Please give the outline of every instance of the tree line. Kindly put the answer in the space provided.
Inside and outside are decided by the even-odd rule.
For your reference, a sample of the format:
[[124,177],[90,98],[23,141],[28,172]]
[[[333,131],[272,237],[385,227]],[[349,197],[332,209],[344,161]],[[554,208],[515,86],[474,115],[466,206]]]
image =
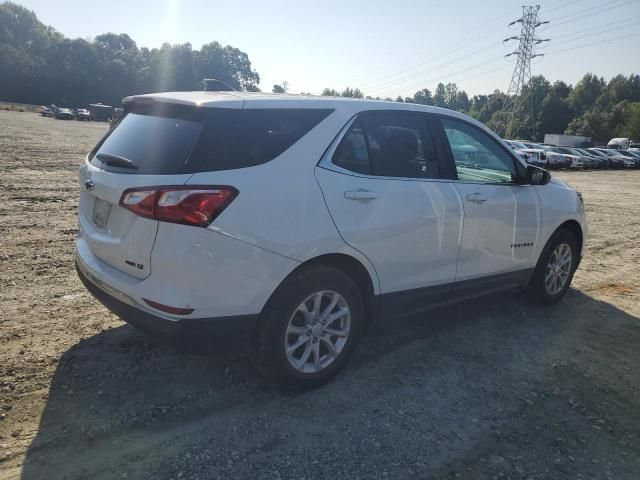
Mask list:
[[[421,104],[451,109],[465,113],[479,120],[504,137],[542,141],[545,133],[561,133],[588,136],[595,140],[605,141],[615,137],[627,137],[640,140],[640,77],[637,73],[627,76],[620,74],[607,81],[591,73],[587,73],[573,86],[562,81],[550,82],[541,75],[532,77],[531,82],[523,88],[522,96],[528,100],[524,102],[509,97],[498,89],[487,95],[475,95],[470,98],[464,90],[459,90],[455,83],[439,83],[433,93],[427,88],[419,90],[411,97],[398,96],[395,101]],[[348,87],[343,91],[325,88],[321,95],[373,99],[390,101],[395,99],[389,97],[385,98],[365,96],[361,90]],[[509,99],[517,106],[513,116],[502,112]]]
[[98,36],[92,41],[81,39],[69,39],[51,27],[41,23],[33,12],[11,2],[0,3],[0,99],[21,103],[40,104],[54,103],[63,106],[82,106],[96,102],[118,105],[125,96],[144,92],[202,89],[201,79],[209,77],[216,78],[238,89],[256,90],[260,77],[252,67],[247,54],[236,48],[213,42],[203,45],[201,49],[195,51],[189,43],[174,45],[166,43],[159,48],[139,48],[134,40],[126,34],[106,33]]
[[[135,41],[126,34],[105,33],[92,40],[70,39],[40,22],[32,11],[10,2],[0,3],[0,99],[19,103],[42,104],[54,103],[63,106],[78,107],[97,102],[116,105],[127,95],[149,92],[199,90],[203,78],[214,77],[239,90],[258,91],[259,75],[253,68],[247,54],[236,48],[211,42],[194,51],[190,43],[174,45],[164,44],[159,48],[138,47]],[[640,141],[640,75],[616,76],[607,82],[601,77],[588,73],[573,86],[562,81],[550,82],[542,76],[534,76],[521,94],[533,100],[514,103],[519,106],[514,117],[502,114],[505,103],[511,99],[499,89],[488,95],[475,95],[471,97],[454,83],[439,83],[433,93],[426,87],[410,97],[397,97],[395,101],[438,106],[466,113],[480,120],[501,135],[510,138],[542,140],[545,133],[564,133],[589,136],[602,142],[613,137],[630,137]],[[325,88],[321,95],[371,99],[359,89],[348,87],[342,91]],[[273,92],[284,93],[283,86],[273,85]]]

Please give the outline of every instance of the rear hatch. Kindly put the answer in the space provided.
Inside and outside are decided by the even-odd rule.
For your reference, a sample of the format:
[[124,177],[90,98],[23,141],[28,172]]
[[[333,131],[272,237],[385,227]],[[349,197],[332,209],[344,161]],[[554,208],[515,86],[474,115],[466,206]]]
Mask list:
[[189,164],[189,157],[201,134],[203,127],[201,112],[192,106],[178,105],[150,101],[143,103],[133,103],[128,105],[123,116],[117,124],[98,144],[88,156],[80,174],[79,228],[81,237],[95,256],[112,267],[140,279],[146,278],[150,273],[150,258],[158,227],[158,220],[137,215],[120,204],[123,194],[129,188],[176,185],[184,185],[198,168]]

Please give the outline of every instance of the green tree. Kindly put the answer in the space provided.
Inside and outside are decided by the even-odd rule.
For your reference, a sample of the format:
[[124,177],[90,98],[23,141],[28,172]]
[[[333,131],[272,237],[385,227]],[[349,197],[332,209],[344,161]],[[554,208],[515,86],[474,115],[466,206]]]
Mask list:
[[56,104],[72,106],[83,106],[90,102],[118,104],[124,96],[153,91],[200,89],[203,77],[214,77],[238,89],[258,90],[259,76],[252,68],[247,54],[231,46],[222,46],[217,42],[206,44],[199,51],[193,50],[191,44],[171,45],[165,44],[159,49],[138,48],[134,40],[126,34],[109,33],[99,34],[92,43],[81,39],[69,39],[39,21],[33,12],[13,3],[0,3],[0,99],[28,103]]
[[579,115],[593,107],[599,96],[603,93],[606,83],[603,78],[599,78],[591,73],[587,73],[583,77],[574,87],[568,97],[568,101],[570,106],[575,113]]
[[445,94],[445,104],[449,109],[457,110],[457,99],[458,89],[456,83],[447,83],[444,88]]
[[358,88],[352,89],[350,87],[346,87],[346,89],[342,92],[341,92],[340,96],[344,97],[359,98],[363,98],[364,96],[363,94]]
[[340,96],[340,93],[334,89],[325,88],[322,92],[321,95],[324,96],[332,96],[336,97]]
[[280,85],[273,85],[272,92],[274,93],[278,93],[282,94],[285,93],[285,92],[284,88]]
[[438,107],[446,107],[447,104],[446,99],[446,92],[445,87],[443,83],[439,83],[436,88],[435,92],[433,96],[434,105]]
[[430,90],[425,88],[415,93],[411,103],[426,105],[432,105],[434,104],[432,96]]
[[552,89],[545,97],[542,102],[537,118],[536,130],[538,133],[539,140],[546,133],[564,133],[567,128],[572,117],[568,103],[565,98],[558,97]]
[[456,103],[457,110],[463,112],[468,112],[470,107],[470,102],[467,93],[463,90],[464,91],[459,91],[457,92]]
[[623,137],[630,138],[636,141],[640,141],[640,102],[635,102],[628,105],[624,128],[623,128],[621,132]]

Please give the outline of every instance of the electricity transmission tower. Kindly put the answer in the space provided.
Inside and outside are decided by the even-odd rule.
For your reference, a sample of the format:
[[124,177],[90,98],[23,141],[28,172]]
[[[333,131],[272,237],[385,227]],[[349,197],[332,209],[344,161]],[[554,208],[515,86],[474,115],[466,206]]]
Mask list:
[[[519,42],[517,49],[505,56],[507,58],[516,55],[517,59],[507,93],[507,99],[502,111],[509,124],[518,126],[518,132],[524,125],[523,107],[529,99],[531,110],[531,132],[532,140],[535,136],[535,123],[534,118],[532,89],[525,90],[525,86],[531,83],[531,59],[544,55],[536,53],[536,46],[544,42],[550,41],[550,39],[539,39],[535,33],[536,28],[549,22],[540,20],[537,15],[541,5],[523,6],[523,12],[522,17],[510,23],[509,27],[520,22],[521,30],[519,35],[506,38],[504,44],[515,39]],[[528,98],[523,95],[526,91]]]

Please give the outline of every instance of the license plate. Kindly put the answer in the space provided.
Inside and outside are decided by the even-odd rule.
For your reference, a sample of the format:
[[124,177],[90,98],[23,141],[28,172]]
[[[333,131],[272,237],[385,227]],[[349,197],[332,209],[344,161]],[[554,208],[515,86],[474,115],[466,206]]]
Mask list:
[[104,228],[106,226],[109,216],[111,208],[111,204],[105,201],[100,199],[96,199],[94,205],[93,216],[93,220],[94,224],[100,228]]

